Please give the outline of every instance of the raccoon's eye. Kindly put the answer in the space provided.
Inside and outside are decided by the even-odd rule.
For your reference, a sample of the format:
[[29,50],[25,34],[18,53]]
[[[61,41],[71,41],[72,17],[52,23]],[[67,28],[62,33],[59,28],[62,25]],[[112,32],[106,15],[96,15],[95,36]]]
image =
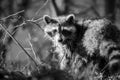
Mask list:
[[57,31],[58,30],[53,30],[53,33],[56,33]]
[[47,32],[48,35],[52,37],[52,33],[51,32]]
[[62,30],[62,34],[65,36],[68,36],[72,34],[72,32],[67,30]]
[[56,34],[57,30],[54,30],[50,32],[47,32],[48,35],[52,37]]

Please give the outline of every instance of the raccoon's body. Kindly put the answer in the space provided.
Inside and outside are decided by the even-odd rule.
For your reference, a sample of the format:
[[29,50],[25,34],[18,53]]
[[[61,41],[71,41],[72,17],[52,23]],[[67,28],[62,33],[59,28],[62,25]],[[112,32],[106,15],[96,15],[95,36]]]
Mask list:
[[[54,44],[55,50],[58,54],[59,55],[59,59],[62,59],[60,66],[61,69],[71,66],[71,68],[74,68],[78,69],[75,71],[79,71],[81,66],[81,64],[88,63],[92,61],[96,64],[100,65],[99,66],[99,70],[102,71],[103,69],[105,73],[109,73],[112,74],[113,72],[118,73],[117,71],[119,70],[120,64],[120,32],[116,26],[112,25],[110,21],[106,19],[99,19],[75,20],[75,19],[74,15],[69,15],[67,16],[55,18],[51,18],[48,16],[44,16],[44,19],[47,25],[46,26],[44,29],[45,32],[48,37],[48,38],[52,40]],[[78,67],[76,68],[76,66],[72,66],[76,63]],[[73,57],[74,56],[76,57]]]

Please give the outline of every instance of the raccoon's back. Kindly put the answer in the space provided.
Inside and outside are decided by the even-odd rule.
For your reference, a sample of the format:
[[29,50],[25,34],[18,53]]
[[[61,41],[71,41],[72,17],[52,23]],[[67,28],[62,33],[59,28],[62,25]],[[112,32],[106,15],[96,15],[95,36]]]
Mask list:
[[[97,19],[95,20],[86,20],[81,23],[82,25],[83,23],[86,28],[87,26],[87,29],[84,35],[83,40],[83,46],[84,46],[88,56],[90,55],[92,57],[97,55],[97,58],[92,60],[96,62],[97,65],[98,63],[99,65],[99,67],[101,72],[103,71],[107,74],[115,74],[120,72],[120,30],[108,20],[106,19]],[[97,62],[95,61],[99,61]]]

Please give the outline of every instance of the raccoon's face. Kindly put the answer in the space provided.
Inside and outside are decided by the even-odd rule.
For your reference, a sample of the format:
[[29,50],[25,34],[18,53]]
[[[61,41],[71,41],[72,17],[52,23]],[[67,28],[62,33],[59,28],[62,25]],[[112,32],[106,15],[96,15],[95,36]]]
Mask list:
[[70,14],[72,15],[69,15],[65,17],[52,18],[48,16],[44,16],[44,21],[45,21],[47,25],[45,26],[44,31],[46,32],[50,39],[54,40],[52,41],[63,43],[63,44],[73,39],[74,39],[76,30],[75,26],[73,25],[74,21],[74,15]]

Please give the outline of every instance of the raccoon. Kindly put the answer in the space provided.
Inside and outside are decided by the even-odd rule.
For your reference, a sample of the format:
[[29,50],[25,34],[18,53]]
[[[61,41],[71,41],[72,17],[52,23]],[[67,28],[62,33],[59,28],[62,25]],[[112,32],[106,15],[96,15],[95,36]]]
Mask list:
[[[76,47],[81,46],[76,44],[81,41],[78,40],[82,39],[80,37],[75,37],[77,36],[81,36],[82,37],[83,35],[83,30],[85,29],[82,29],[83,28],[78,26],[80,25],[75,24],[74,18],[75,18],[73,14],[70,14],[72,15],[57,17],[58,18],[53,18],[53,19],[48,16],[44,16],[44,21],[45,21],[47,25],[44,28],[45,34],[46,32],[46,37],[47,37],[51,40],[52,40],[53,43],[55,48],[55,52],[59,54],[58,55],[60,62],[60,69],[64,69],[67,65],[67,63],[71,64],[69,63],[70,59],[71,57],[72,59],[72,53],[76,53],[78,52],[77,50],[81,49],[81,54],[83,55],[85,54],[82,54],[82,47],[79,47],[79,49]],[[80,30],[81,30],[80,33],[81,33],[80,35],[78,31],[77,33],[77,28],[81,28]],[[79,54],[74,55],[76,56]],[[78,58],[77,56],[76,60]],[[81,39],[77,39],[79,38],[80,38]]]
[[[95,63],[93,64],[98,64],[99,70],[101,73],[102,71],[106,74],[115,74],[119,72],[120,62],[120,30],[108,20],[104,18],[102,19],[84,19],[76,20],[74,15],[73,14],[69,14],[71,15],[56,17],[58,18],[52,18],[46,15],[43,18],[46,24],[46,25],[44,28],[44,32],[45,32],[47,37],[53,42],[55,49],[56,52],[58,53],[59,59],[64,59],[62,60],[60,65],[61,69],[63,69],[69,64],[74,65],[72,64],[77,62],[77,63],[79,67],[77,70],[80,70],[81,64],[86,64],[91,62],[92,61]],[[73,55],[75,56],[73,59]],[[64,58],[62,57],[65,56]],[[76,57],[77,56],[79,57]],[[77,58],[77,61],[76,60]]]

